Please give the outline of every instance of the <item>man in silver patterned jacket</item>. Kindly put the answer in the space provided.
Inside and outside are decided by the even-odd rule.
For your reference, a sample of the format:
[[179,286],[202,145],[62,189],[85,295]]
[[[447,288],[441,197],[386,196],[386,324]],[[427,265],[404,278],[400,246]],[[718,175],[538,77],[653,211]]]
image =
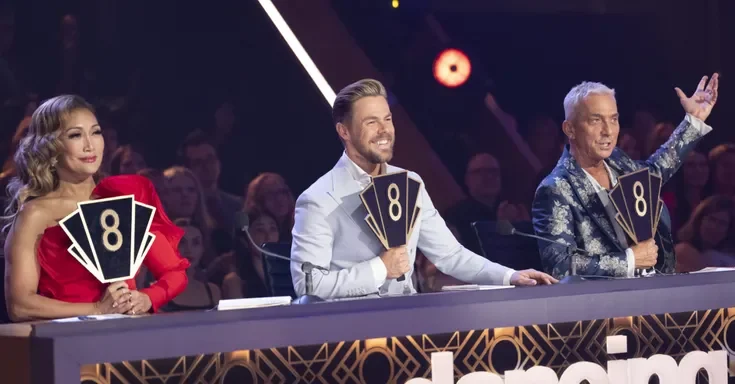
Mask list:
[[[573,262],[577,275],[633,277],[636,270],[660,271],[666,273],[673,272],[675,264],[670,219],[665,205],[654,238],[634,245],[614,218],[615,210],[607,194],[616,185],[618,177],[646,167],[654,174],[659,175],[664,184],[670,179],[699,140],[712,129],[705,122],[717,100],[719,75],[715,73],[710,80],[704,75],[692,97],[687,97],[679,88],[675,89],[686,115],[667,142],[645,161],[634,161],[616,146],[619,130],[618,114],[614,90],[600,83],[584,82],[574,87],[564,99],[565,119],[562,131],[570,140],[555,168],[540,184],[535,195],[532,211],[534,229],[538,235],[558,242],[554,244],[543,242],[538,243],[544,270],[559,279],[571,273]],[[567,245],[575,246],[588,252],[573,252]]]

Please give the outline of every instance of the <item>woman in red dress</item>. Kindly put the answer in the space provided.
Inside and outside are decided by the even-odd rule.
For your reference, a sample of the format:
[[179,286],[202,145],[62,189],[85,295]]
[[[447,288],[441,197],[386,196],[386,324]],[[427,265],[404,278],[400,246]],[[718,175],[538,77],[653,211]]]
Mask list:
[[[5,248],[6,262],[6,305],[11,319],[16,322],[43,319],[51,319],[96,314],[138,314],[154,312],[184,290],[187,283],[186,270],[190,264],[176,251],[183,232],[168,219],[151,182],[142,176],[130,175],[109,177],[96,184],[95,177],[101,165],[104,149],[104,139],[91,105],[78,96],[63,95],[47,100],[34,112],[28,134],[21,142],[15,156],[17,175],[8,187],[10,198],[6,213],[8,235]],[[133,279],[105,285],[101,283],[67,252],[71,242],[57,223],[77,208],[77,203],[95,198],[115,197],[134,193],[136,201],[157,207],[150,231],[156,237],[143,263],[158,281],[148,288],[137,290]]]

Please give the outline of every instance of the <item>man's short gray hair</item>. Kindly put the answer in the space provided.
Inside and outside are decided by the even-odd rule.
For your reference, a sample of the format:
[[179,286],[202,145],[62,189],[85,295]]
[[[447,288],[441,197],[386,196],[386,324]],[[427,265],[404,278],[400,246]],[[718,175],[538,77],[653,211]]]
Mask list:
[[597,94],[610,95],[615,99],[615,90],[599,82],[589,82],[585,81],[572,88],[566,96],[564,100],[565,120],[571,120],[579,103],[581,103],[588,95]]

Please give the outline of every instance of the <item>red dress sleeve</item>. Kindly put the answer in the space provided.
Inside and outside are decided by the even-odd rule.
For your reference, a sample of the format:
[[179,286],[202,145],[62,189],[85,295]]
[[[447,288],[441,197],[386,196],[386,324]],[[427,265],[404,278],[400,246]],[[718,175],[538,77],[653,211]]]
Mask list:
[[173,248],[166,240],[165,236],[161,232],[151,231],[156,237],[143,263],[151,272],[157,281],[150,286],[139,291],[148,295],[152,304],[152,311],[155,313],[164,305],[184,291],[188,282],[186,271],[190,264],[188,261],[180,256],[176,248]]
[[156,237],[143,263],[153,274],[157,281],[151,287],[139,290],[150,297],[152,304],[152,311],[155,312],[183,291],[188,283],[186,270],[191,264],[179,254],[178,245],[184,231],[173,223],[167,216],[160,200],[151,181],[143,176],[135,175],[119,175],[106,178],[97,185],[93,193],[96,197],[105,198],[133,194],[136,201],[152,206],[156,208],[150,230]]

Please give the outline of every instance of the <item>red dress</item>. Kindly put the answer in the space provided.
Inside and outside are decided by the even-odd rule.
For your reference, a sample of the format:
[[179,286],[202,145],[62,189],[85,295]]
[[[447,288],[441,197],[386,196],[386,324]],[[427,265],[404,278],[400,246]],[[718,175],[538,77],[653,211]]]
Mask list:
[[[183,291],[187,284],[186,270],[190,265],[188,261],[180,256],[177,248],[184,231],[170,221],[165,212],[151,181],[142,176],[132,175],[121,175],[106,178],[97,185],[93,192],[94,198],[105,198],[133,194],[136,201],[150,205],[156,208],[150,231],[156,237],[143,263],[157,280],[152,286],[138,290],[149,296],[152,304],[152,311],[155,312]],[[100,282],[79,263],[67,250],[72,243],[60,226],[56,225],[45,230],[38,245],[37,256],[40,266],[40,275],[38,285],[38,294],[64,302],[86,303],[97,302],[102,298],[107,285]],[[136,289],[135,280],[126,280],[130,290]]]

